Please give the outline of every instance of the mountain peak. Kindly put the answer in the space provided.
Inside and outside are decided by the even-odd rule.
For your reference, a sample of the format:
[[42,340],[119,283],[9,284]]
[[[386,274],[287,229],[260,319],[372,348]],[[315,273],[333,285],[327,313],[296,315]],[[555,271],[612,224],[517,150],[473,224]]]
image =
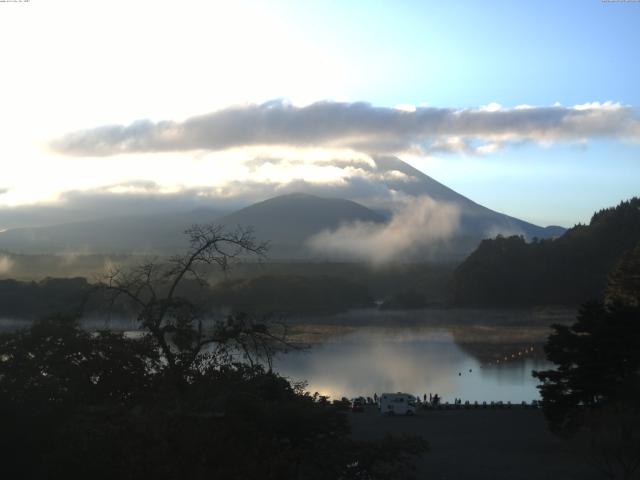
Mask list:
[[306,249],[306,241],[314,235],[324,230],[332,230],[349,223],[362,222],[383,223],[386,218],[358,203],[346,199],[321,197],[304,193],[292,193],[278,196],[253,204],[220,219],[220,223],[231,227],[238,225],[251,227],[259,240],[268,240],[273,247],[269,255],[275,257],[298,258]]

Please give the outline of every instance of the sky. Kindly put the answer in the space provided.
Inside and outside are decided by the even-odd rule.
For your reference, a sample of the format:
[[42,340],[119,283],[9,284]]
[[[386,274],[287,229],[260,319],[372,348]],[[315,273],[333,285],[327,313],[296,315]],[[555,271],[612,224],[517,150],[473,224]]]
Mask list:
[[458,192],[487,207],[541,225],[587,223],[593,212],[640,193],[640,64],[637,51],[640,40],[640,3],[592,0],[558,1],[336,1],[110,1],[0,2],[0,40],[2,75],[0,82],[0,210],[51,203],[74,209],[73,199],[94,194],[117,201],[118,195],[242,195],[249,185],[262,182],[277,186],[297,181],[332,184],[364,173],[348,161],[380,154],[395,155]]

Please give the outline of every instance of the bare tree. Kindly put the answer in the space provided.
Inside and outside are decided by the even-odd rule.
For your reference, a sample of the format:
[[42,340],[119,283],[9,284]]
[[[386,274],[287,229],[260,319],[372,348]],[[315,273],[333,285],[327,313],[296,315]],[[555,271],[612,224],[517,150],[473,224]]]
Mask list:
[[193,225],[185,233],[189,236],[190,245],[186,253],[172,257],[167,261],[150,260],[130,269],[112,269],[100,283],[98,287],[106,291],[111,307],[117,301],[124,299],[133,309],[140,326],[154,338],[169,368],[182,376],[203,356],[206,348],[210,349],[209,358],[219,359],[233,350],[243,352],[251,364],[262,355],[271,366],[271,347],[275,341],[284,342],[286,334],[284,328],[276,333],[262,321],[257,321],[253,316],[242,314],[228,316],[224,322],[219,322],[205,331],[202,320],[205,313],[197,303],[183,295],[182,290],[188,280],[203,287],[207,285],[202,270],[215,265],[225,272],[242,257],[251,256],[261,259],[265,257],[268,245],[257,241],[251,229],[241,228],[231,231],[220,225]]

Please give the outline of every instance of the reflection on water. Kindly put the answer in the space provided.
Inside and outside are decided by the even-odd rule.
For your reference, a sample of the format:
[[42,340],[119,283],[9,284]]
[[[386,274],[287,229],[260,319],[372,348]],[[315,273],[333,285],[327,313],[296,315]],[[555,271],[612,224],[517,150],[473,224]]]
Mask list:
[[[548,324],[572,321],[571,312],[556,313],[544,311],[532,314],[501,310],[477,310],[430,309],[416,312],[383,312],[366,310],[305,321],[294,325],[294,341],[310,344],[311,348],[276,354],[274,369],[294,381],[308,380],[308,389],[333,398],[363,396],[371,396],[375,393],[404,391],[416,395],[436,393],[449,403],[455,398],[472,401],[528,402],[539,397],[531,371],[550,368],[542,353],[542,345],[550,331]],[[88,329],[103,328],[135,331],[137,324],[128,319],[83,319],[83,326]],[[29,321],[0,318],[0,331],[29,327]]]
[[[550,367],[543,359],[533,356],[534,352],[528,351],[497,364],[472,355],[469,351],[469,338],[464,349],[457,344],[452,329],[426,326],[387,327],[372,326],[336,329],[333,335],[327,334],[322,342],[300,351],[293,351],[275,356],[275,369],[290,379],[308,381],[308,389],[334,398],[360,396],[371,396],[375,393],[403,391],[417,395],[437,393],[446,401],[453,401],[455,397],[472,401],[501,401],[522,402],[539,398],[535,380],[531,375],[531,370]],[[494,357],[505,355],[516,347],[508,343],[481,344],[477,340],[476,347],[482,345],[481,351],[490,350]]]

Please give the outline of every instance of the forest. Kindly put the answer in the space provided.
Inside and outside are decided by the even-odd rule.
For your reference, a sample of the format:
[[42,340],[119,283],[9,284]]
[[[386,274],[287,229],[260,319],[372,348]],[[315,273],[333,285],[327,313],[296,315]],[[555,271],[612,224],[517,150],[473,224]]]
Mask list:
[[521,236],[502,237],[484,240],[472,254],[454,270],[452,283],[452,299],[454,304],[461,306],[491,306],[578,305],[588,300],[600,297],[604,292],[609,273],[624,253],[636,247],[640,241],[640,198],[635,197],[616,206],[595,212],[588,225],[576,225],[559,238],[540,240],[534,239],[529,243]]

